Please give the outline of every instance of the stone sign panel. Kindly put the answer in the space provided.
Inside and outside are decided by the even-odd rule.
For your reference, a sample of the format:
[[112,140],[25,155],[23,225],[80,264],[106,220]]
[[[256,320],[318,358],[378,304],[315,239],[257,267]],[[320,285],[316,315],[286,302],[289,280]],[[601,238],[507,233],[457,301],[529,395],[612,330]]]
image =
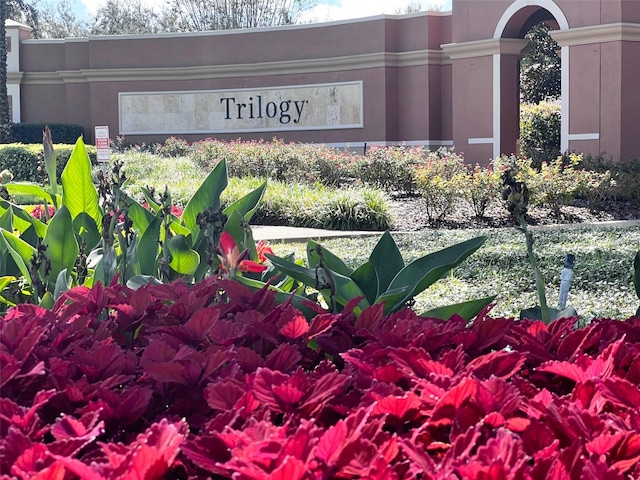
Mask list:
[[303,130],[321,130],[363,128],[363,81],[338,83],[227,90],[146,92],[119,92],[119,134],[131,135],[140,134],[182,134],[260,132]]

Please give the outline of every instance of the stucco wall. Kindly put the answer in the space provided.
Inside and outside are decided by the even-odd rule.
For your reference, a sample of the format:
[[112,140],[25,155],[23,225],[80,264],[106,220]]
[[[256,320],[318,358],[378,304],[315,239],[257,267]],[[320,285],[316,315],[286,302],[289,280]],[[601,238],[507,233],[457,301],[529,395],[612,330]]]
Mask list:
[[[363,127],[358,129],[330,129],[324,130],[224,133],[211,131],[211,136],[224,139],[250,139],[277,136],[288,141],[324,142],[334,144],[384,142],[446,143],[452,139],[441,136],[451,131],[451,125],[443,126],[440,88],[442,65],[449,61],[440,51],[440,45],[451,31],[451,16],[446,14],[383,16],[356,21],[250,30],[169,35],[98,37],[49,41],[29,40],[23,43],[22,68],[24,72],[22,122],[52,121],[81,123],[90,138],[94,125],[108,125],[113,136],[119,132],[118,93],[124,92],[203,91],[208,90],[261,88],[360,81],[363,85]],[[165,135],[131,135],[129,140],[150,142],[162,139]],[[205,133],[180,133],[185,139],[194,140],[210,136]]]
[[109,125],[112,137],[120,133],[119,95],[124,92],[190,92],[251,89],[265,89],[277,99],[292,86],[319,85],[319,89],[349,81],[362,84],[362,125],[350,129],[336,121],[299,131],[286,125],[281,130],[260,124],[255,128],[232,121],[233,129],[195,125],[194,130],[128,135],[128,141],[150,143],[176,133],[190,141],[212,136],[222,139],[282,138],[286,141],[326,143],[337,146],[403,142],[436,147],[453,144],[470,162],[486,162],[497,154],[514,152],[518,133],[518,57],[527,42],[521,39],[528,28],[540,20],[549,21],[557,30],[551,34],[560,43],[562,58],[562,147],[596,155],[604,151],[616,158],[640,157],[640,134],[636,133],[640,118],[640,89],[636,88],[640,72],[640,9],[636,0],[453,0],[453,12],[382,16],[346,21],[262,29],[166,35],[98,37],[46,41],[25,39],[29,31],[20,30],[20,72],[12,73],[9,80],[20,87],[20,115],[23,122],[65,122],[82,124],[91,142],[94,125]]

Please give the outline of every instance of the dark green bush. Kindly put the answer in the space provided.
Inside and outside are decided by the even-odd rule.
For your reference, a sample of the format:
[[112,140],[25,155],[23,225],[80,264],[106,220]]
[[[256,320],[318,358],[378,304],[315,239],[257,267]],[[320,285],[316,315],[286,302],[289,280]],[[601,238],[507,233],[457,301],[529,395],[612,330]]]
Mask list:
[[604,154],[597,156],[586,155],[582,164],[583,168],[600,173],[610,172],[611,177],[614,183],[610,190],[609,194],[613,200],[627,200],[636,203],[640,203],[640,159],[633,159],[626,161],[615,161]]
[[79,137],[84,136],[84,130],[82,126],[73,124],[39,124],[18,123],[11,125],[11,135],[14,141],[18,143],[29,144],[38,144],[42,143],[42,138],[45,125],[48,125],[51,131],[53,142],[60,144],[69,144],[74,145]]
[[[14,175],[14,181],[24,181],[41,182],[45,181],[46,174],[43,165],[43,150],[41,144],[24,145],[20,144],[9,144],[0,146],[0,171],[7,169]],[[56,154],[57,162],[56,166],[58,181],[74,148],[74,145],[59,144],[54,146]],[[96,163],[96,154],[95,147],[87,145],[86,148],[92,163]]]
[[521,155],[532,159],[535,168],[540,168],[542,162],[555,160],[560,154],[560,142],[561,110],[560,105],[547,102],[542,102],[536,105],[532,104],[525,104],[521,105],[520,117],[520,149]]

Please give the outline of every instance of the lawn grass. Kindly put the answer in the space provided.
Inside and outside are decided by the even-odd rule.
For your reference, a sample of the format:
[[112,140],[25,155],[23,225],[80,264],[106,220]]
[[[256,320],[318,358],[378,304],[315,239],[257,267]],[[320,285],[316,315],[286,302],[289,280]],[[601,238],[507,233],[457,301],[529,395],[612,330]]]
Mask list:
[[[640,302],[635,293],[632,283],[632,264],[635,253],[640,249],[640,227],[625,228],[574,228],[565,227],[536,231],[534,247],[542,273],[547,283],[547,300],[551,307],[557,303],[561,272],[566,254],[571,252],[576,256],[573,282],[569,293],[568,306],[574,307],[585,322],[593,318],[606,318],[625,319],[634,314]],[[534,280],[527,258],[523,235],[514,229],[483,229],[479,230],[427,230],[413,233],[393,234],[406,262],[478,235],[487,235],[487,241],[484,246],[461,265],[417,297],[414,309],[419,313],[435,307],[497,294],[496,304],[492,312],[493,316],[518,317],[520,310],[538,304]],[[376,244],[378,237],[335,239],[320,242],[328,249],[342,258],[352,267],[364,262]],[[278,243],[273,245],[275,253],[282,256],[294,252],[297,258],[305,258],[305,243]]]

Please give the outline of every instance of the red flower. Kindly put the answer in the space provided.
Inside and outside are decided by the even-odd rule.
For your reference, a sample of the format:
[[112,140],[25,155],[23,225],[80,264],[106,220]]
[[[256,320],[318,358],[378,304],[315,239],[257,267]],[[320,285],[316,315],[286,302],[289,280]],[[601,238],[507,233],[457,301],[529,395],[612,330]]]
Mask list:
[[241,253],[234,239],[229,233],[225,231],[221,235],[218,247],[220,253],[219,257],[221,261],[223,271],[228,272],[230,276],[234,276],[236,272],[262,272],[266,270],[266,266],[250,260],[245,259],[248,253],[247,248]]
[[265,240],[260,240],[256,246],[258,258],[261,263],[266,263],[267,261],[265,254],[269,254],[274,255],[274,253],[272,249]]

